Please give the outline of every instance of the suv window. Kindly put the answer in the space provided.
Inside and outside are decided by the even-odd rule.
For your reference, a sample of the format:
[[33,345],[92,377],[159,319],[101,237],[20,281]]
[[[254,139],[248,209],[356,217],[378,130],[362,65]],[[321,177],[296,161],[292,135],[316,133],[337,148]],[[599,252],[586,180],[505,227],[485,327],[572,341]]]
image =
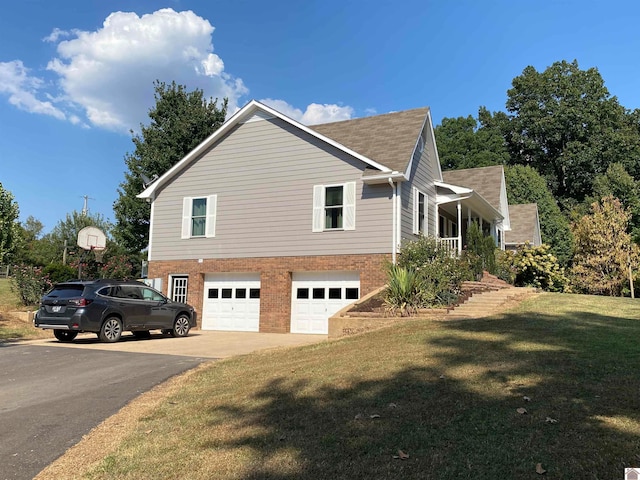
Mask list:
[[154,290],[147,288],[141,287],[143,299],[145,300],[158,301],[162,301],[166,298],[164,296]]
[[84,289],[84,285],[58,285],[50,291],[47,295],[49,297],[65,298],[69,298],[81,296]]

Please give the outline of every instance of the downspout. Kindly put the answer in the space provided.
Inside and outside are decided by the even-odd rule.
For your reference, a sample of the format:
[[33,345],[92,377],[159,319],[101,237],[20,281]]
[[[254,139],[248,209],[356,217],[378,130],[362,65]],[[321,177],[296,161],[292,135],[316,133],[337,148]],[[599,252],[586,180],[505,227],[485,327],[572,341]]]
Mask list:
[[397,246],[396,237],[397,210],[396,199],[396,187],[392,179],[393,178],[388,178],[388,182],[392,189],[392,262],[395,266],[396,262],[396,244]]

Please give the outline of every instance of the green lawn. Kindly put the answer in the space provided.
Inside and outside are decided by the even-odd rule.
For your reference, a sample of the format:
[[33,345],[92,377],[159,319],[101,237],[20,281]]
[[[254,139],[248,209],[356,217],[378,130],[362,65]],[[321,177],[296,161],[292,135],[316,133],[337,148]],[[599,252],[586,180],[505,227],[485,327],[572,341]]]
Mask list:
[[[46,334],[41,330],[37,329],[29,322],[9,313],[15,311],[27,311],[29,308],[22,306],[18,298],[11,289],[10,280],[5,278],[0,278],[0,342],[30,339],[35,338],[42,338]],[[32,310],[36,307],[31,307]]]
[[[516,479],[539,478],[535,470],[539,462],[547,471],[545,478],[614,479],[624,476],[624,467],[640,466],[640,303],[634,300],[559,294],[545,294],[522,303],[516,310],[490,318],[447,322],[417,321],[356,337],[292,350],[256,354],[216,363],[192,376],[189,385],[165,400],[160,407],[131,419],[136,428],[93,471],[76,473],[92,479],[120,478],[143,479],[172,478],[207,479]],[[400,460],[399,450],[409,456]]]

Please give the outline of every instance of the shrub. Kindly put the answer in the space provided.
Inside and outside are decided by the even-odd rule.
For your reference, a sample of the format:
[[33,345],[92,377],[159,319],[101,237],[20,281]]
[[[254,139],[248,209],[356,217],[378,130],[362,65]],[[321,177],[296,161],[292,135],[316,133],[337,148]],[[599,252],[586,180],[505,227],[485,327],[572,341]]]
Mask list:
[[511,284],[515,283],[516,274],[515,261],[515,256],[516,252],[512,250],[498,250],[496,253],[496,270],[495,275],[499,278]]
[[467,243],[467,248],[464,256],[473,274],[479,277],[482,273],[486,269],[490,274],[495,274],[496,270],[496,262],[495,255],[496,247],[494,239],[489,236],[485,236],[477,223],[474,222],[468,227],[466,235]]
[[513,258],[513,264],[515,271],[515,285],[520,286],[531,286],[549,291],[557,292],[564,291],[568,283],[568,279],[565,275],[564,268],[560,266],[555,256],[550,251],[550,246],[545,244],[538,246],[532,246],[526,244],[518,249]]
[[40,267],[24,266],[14,266],[11,284],[12,291],[18,295],[22,304],[26,306],[38,304],[42,295],[52,288],[53,284],[49,278]]
[[447,250],[438,247],[437,241],[431,237],[422,237],[418,240],[409,243],[402,248],[397,266],[390,265],[388,272],[388,287],[385,300],[388,309],[406,315],[411,313],[419,308],[423,308],[454,303],[461,289],[461,282],[471,277],[466,263],[455,257],[450,256]]
[[421,305],[421,288],[418,276],[414,270],[405,268],[397,265],[390,265],[388,272],[388,285],[385,294],[385,306],[393,313],[399,313],[403,316],[409,315],[417,310]]
[[53,263],[55,264],[50,264],[43,268],[42,273],[48,276],[50,281],[55,284],[56,283],[63,282],[77,277],[77,270],[70,266],[57,263]]

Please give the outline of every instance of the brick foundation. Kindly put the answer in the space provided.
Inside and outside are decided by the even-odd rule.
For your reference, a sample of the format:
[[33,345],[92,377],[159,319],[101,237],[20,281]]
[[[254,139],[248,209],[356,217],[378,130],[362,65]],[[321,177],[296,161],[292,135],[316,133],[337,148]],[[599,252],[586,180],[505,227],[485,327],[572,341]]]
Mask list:
[[260,313],[260,324],[259,328],[261,332],[286,333],[290,332],[292,272],[355,271],[360,273],[360,297],[382,286],[386,280],[384,265],[391,255],[377,254],[374,255],[349,255],[294,257],[246,258],[228,259],[204,259],[201,263],[197,260],[150,261],[148,278],[162,278],[163,292],[167,294],[169,283],[169,275],[178,274],[188,275],[188,302],[197,309],[200,325],[202,312],[204,279],[206,273],[260,273],[261,284]]

